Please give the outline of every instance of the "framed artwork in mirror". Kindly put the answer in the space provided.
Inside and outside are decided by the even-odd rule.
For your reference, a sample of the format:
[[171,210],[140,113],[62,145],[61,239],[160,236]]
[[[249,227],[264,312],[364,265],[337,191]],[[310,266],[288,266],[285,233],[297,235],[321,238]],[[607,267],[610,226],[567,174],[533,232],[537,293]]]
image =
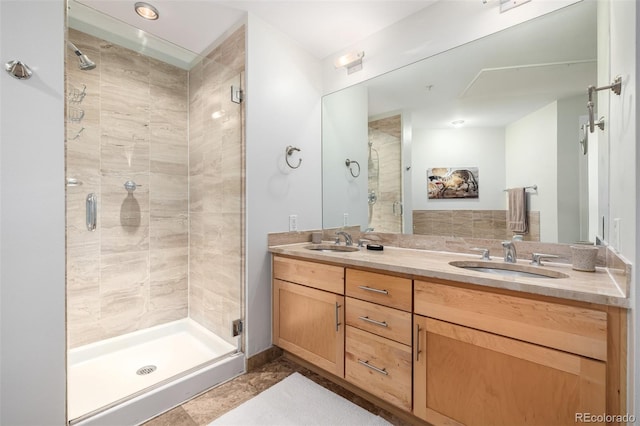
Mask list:
[[436,167],[432,168],[427,168],[427,185],[428,199],[478,198],[479,194],[479,172],[478,167]]

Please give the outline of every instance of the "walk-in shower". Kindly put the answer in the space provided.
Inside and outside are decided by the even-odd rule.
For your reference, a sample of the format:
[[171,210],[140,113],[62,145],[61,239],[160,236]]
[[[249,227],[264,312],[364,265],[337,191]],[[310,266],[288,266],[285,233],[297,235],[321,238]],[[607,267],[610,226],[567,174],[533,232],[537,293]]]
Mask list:
[[71,424],[137,424],[205,390],[244,371],[243,336],[234,332],[234,322],[243,320],[244,246],[244,216],[243,105],[230,97],[230,87],[243,87],[244,57],[244,27],[236,30],[204,57],[186,52],[177,60],[162,52],[138,51],[133,44],[122,45],[118,43],[127,32],[139,34],[139,30],[119,30],[112,40],[104,27],[93,32],[88,22],[75,28],[74,8],[82,6],[71,2],[66,60],[67,104],[66,136],[67,346],[68,418]]

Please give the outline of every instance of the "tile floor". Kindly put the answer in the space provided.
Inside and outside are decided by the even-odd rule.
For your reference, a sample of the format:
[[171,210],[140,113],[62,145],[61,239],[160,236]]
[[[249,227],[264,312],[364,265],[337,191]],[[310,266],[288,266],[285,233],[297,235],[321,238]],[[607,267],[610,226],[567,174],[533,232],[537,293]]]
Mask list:
[[394,425],[401,426],[408,425],[404,421],[347,390],[283,357],[274,360],[250,372],[217,387],[145,423],[144,426],[205,426],[218,417],[287,377],[294,372],[297,372],[373,413],[382,417]]

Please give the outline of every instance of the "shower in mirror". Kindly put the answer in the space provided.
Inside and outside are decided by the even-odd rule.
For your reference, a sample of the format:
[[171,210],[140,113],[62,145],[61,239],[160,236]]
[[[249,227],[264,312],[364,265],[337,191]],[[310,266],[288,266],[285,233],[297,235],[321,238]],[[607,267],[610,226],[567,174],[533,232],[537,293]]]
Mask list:
[[368,231],[385,232],[401,232],[403,224],[402,219],[402,177],[400,173],[401,145],[401,118],[399,114],[393,116],[370,120],[368,124],[368,191]]
[[[157,48],[143,50],[121,40],[126,33],[140,35],[140,31],[70,0],[66,64],[67,100],[66,140],[67,272],[68,418],[72,425],[95,422],[136,424],[242,372],[244,368],[243,336],[233,332],[233,322],[243,320],[244,247],[243,192],[243,105],[230,100],[230,86],[243,87],[244,75],[244,34],[242,25],[203,56],[184,51],[177,60],[156,47],[164,42],[145,33],[145,41]],[[222,118],[212,118],[213,111],[225,110]],[[100,27],[86,16],[99,16]],[[168,51],[175,52],[176,46],[165,42]]]

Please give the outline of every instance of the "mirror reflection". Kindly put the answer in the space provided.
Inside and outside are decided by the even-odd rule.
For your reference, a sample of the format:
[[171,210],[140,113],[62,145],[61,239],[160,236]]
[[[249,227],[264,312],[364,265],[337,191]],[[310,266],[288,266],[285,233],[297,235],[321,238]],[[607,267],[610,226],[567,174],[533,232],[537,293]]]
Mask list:
[[[526,240],[550,242],[594,242],[604,232],[598,227],[606,208],[606,195],[601,188],[604,173],[598,174],[598,164],[608,164],[601,131],[585,135],[587,87],[597,81],[597,61],[604,53],[597,51],[597,2],[579,2],[570,6],[326,96],[323,100],[323,228],[358,225],[365,231],[503,239],[519,234]],[[527,232],[514,232],[509,226],[508,191],[512,187],[525,191]],[[345,159],[357,160],[363,172],[356,178],[345,165]]]

